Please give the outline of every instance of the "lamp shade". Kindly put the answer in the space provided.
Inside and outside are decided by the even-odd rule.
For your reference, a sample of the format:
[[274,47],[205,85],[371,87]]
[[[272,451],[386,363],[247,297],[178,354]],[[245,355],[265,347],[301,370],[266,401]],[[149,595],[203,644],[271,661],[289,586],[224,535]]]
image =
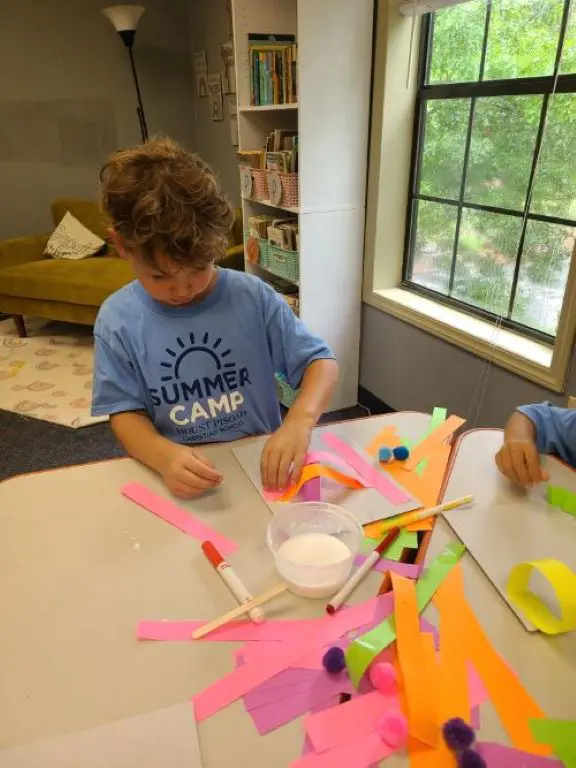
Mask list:
[[110,20],[117,32],[134,32],[142,15],[145,10],[144,6],[136,5],[119,5],[103,8],[102,13]]

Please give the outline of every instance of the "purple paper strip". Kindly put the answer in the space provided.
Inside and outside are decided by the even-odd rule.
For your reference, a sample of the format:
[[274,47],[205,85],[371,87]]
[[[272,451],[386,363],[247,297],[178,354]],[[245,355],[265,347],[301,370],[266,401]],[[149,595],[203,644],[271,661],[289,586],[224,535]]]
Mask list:
[[249,713],[259,733],[263,735],[305,714],[315,707],[341,693],[352,693],[353,689],[351,681],[346,677],[342,679],[323,674],[319,678],[317,685],[300,694],[287,699],[282,699],[274,703],[254,709]]
[[316,502],[321,500],[321,479],[317,476],[305,483],[300,490],[299,495],[303,502]]
[[535,755],[507,746],[494,743],[482,742],[477,744],[477,750],[486,761],[490,768],[562,768],[563,763],[557,759],[544,757]]
[[[422,566],[418,564],[400,563],[384,558],[381,558],[371,569],[383,573],[392,571],[407,578],[418,578],[422,570]],[[366,556],[360,554],[355,557],[354,563],[357,567],[361,565],[366,561]]]
[[285,672],[295,673],[308,672],[310,677],[301,678],[296,674],[291,682],[288,677],[282,678],[288,680],[288,683],[283,682],[273,687],[267,687],[259,686],[246,693],[244,697],[244,703],[247,711],[251,711],[260,707],[270,705],[282,699],[285,699],[305,693],[315,687],[319,675],[326,676],[324,671],[294,669],[290,669]]

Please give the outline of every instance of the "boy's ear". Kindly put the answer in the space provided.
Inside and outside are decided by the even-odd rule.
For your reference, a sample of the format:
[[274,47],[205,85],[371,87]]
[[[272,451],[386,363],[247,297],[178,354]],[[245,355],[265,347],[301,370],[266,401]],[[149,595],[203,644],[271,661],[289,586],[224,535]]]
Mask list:
[[123,238],[118,234],[114,228],[108,228],[108,234],[111,242],[118,253],[122,258],[126,259],[128,256],[126,248],[124,244]]

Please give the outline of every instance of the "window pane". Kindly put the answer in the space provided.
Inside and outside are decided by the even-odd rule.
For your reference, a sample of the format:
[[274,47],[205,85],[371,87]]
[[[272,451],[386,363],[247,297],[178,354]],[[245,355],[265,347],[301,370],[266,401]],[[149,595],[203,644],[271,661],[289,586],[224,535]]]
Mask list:
[[456,225],[457,207],[426,201],[418,201],[415,206],[416,233],[412,266],[411,280],[419,285],[444,294],[448,291]]
[[454,100],[430,100],[425,103],[425,130],[419,193],[431,196],[459,200],[462,180],[465,142],[470,110],[470,99],[456,99]]
[[576,220],[576,94],[557,94],[551,98],[549,105],[538,165],[536,173],[530,211],[546,215]]
[[529,221],[527,226],[512,319],[527,326],[552,335],[556,334],[572,254],[576,235],[576,229],[537,221]]
[[552,75],[553,72],[564,5],[564,0],[492,0],[492,6],[489,29],[484,79],[504,79]]
[[478,81],[486,15],[486,0],[473,0],[463,4],[434,13],[431,54],[427,83],[446,83]]
[[522,223],[521,218],[486,212],[464,209],[462,216],[452,297],[497,314],[507,315],[516,256]]
[[572,2],[564,42],[560,70],[562,74],[576,73],[576,3]]
[[476,103],[465,194],[465,201],[515,210],[524,209],[538,126],[541,112],[542,96],[504,96],[479,99]]

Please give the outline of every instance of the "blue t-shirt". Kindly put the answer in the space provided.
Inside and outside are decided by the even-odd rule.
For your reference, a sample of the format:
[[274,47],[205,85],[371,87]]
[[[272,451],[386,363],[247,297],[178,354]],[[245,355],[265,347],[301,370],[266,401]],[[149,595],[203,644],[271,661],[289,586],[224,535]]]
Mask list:
[[95,326],[95,360],[92,413],[97,416],[137,410],[145,411],[161,434],[175,442],[190,443],[233,440],[247,436],[270,433],[280,426],[281,418],[274,373],[282,373],[292,387],[298,387],[309,364],[315,360],[334,357],[323,341],[310,333],[285,302],[271,287],[257,278],[232,270],[220,269],[212,292],[201,302],[179,307],[163,305],[152,298],[137,281],[130,283],[108,298],[101,307]]
[[536,430],[538,452],[545,454],[553,454],[572,467],[576,467],[576,410],[562,408],[553,406],[548,401],[540,404],[525,405],[516,409],[532,421]]

